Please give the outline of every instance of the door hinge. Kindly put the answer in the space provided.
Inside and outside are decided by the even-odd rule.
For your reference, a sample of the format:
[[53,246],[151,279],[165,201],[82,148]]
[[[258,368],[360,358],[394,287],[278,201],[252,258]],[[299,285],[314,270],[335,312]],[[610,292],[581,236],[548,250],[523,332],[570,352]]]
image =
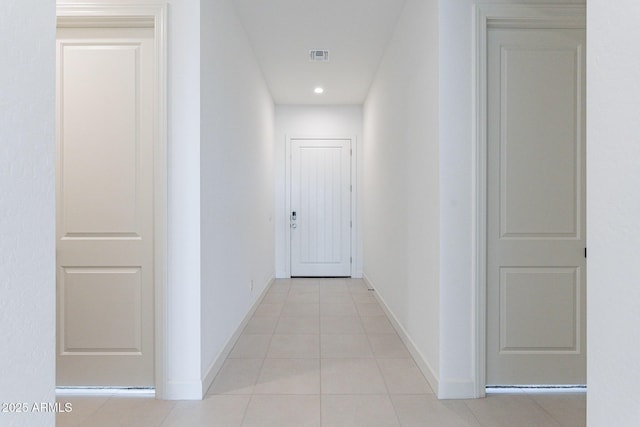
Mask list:
[[352,157],[352,149],[350,149],[350,154]]
[[350,263],[352,263],[352,257],[350,257]]
[[587,249],[585,246],[584,251],[584,256],[586,260],[587,257]]
[[350,221],[350,226],[352,229],[352,221]]
[[352,185],[350,185],[350,192],[352,192]]

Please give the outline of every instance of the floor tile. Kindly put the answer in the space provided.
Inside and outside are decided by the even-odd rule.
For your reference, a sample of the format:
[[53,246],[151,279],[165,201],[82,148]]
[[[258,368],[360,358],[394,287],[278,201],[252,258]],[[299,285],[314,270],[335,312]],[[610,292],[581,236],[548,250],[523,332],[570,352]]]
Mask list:
[[347,303],[343,303],[323,304],[320,305],[320,316],[335,316],[356,315],[358,314],[355,305],[352,301]]
[[254,390],[254,394],[320,394],[320,363],[319,359],[266,359]]
[[353,304],[353,299],[350,293],[325,293],[320,295],[319,299],[321,304]]
[[358,313],[362,316],[378,316],[385,315],[385,313],[377,302],[373,302],[367,303],[355,303]]
[[562,425],[557,422],[541,407],[532,399],[526,395],[515,395],[499,394],[497,395],[490,395],[484,399],[465,400],[466,404],[481,424],[485,426],[500,427],[557,427]]
[[255,312],[254,311],[254,316],[279,316],[283,308],[283,303],[268,303],[262,302],[257,308]]
[[267,292],[261,302],[261,303],[274,304],[280,304],[284,303],[288,295],[288,292]]
[[415,363],[413,359],[407,358],[405,359],[377,359],[378,365],[386,383],[389,393],[394,394],[432,394],[433,392],[423,375]]
[[92,396],[76,396],[62,395],[57,397],[56,401],[60,403],[63,407],[67,403],[71,404],[71,412],[56,413],[56,426],[61,427],[73,427],[83,425],[86,419],[97,411],[100,407],[106,403],[111,396],[110,395]]
[[321,335],[320,346],[320,354],[322,358],[369,358],[373,356],[367,336],[363,334],[334,334],[332,335]]
[[242,425],[244,427],[320,427],[320,396],[288,395],[254,395],[249,404]]
[[376,358],[411,358],[411,356],[404,344],[397,334],[370,334],[368,337],[371,344],[371,347]]
[[146,427],[158,427],[167,417],[175,405],[176,401],[171,401],[157,400],[151,397],[110,397],[96,412],[91,415],[83,422],[82,426],[101,427],[125,426]]
[[424,426],[445,427],[466,427],[470,426],[477,427],[481,426],[466,405],[460,401],[440,401],[433,395],[393,395],[392,400],[401,423],[402,427],[420,427]]
[[361,293],[367,293],[371,292],[367,287],[366,283],[361,279],[352,279],[347,283],[347,287],[350,292],[350,293],[354,294]]
[[318,316],[281,316],[275,330],[275,334],[320,334],[320,321]]
[[215,378],[212,385],[207,393],[210,394],[250,394],[252,393],[262,367],[264,359],[227,359],[224,363],[220,371]]
[[293,290],[289,292],[286,301],[288,303],[307,303],[318,304],[320,301],[319,293],[316,291]]
[[348,295],[349,290],[345,282],[332,282],[334,283],[329,282],[330,283],[321,283],[319,287],[320,293],[326,295],[343,293]]
[[245,396],[215,395],[217,396],[207,396],[201,401],[185,401],[177,402],[172,410],[160,427],[238,427],[240,426],[251,397]]
[[383,378],[374,359],[361,359],[344,358],[340,359],[321,359],[321,389],[323,394],[386,394],[387,390],[384,383]]
[[243,331],[244,334],[273,334],[277,325],[279,318],[278,316],[256,316],[254,315],[249,321]]
[[357,316],[328,316],[320,318],[320,330],[321,334],[364,334],[365,330],[359,317]]
[[273,338],[267,354],[267,358],[319,358],[320,354],[320,342],[319,335],[304,334],[295,335],[291,334],[287,335],[279,335],[275,334]]
[[373,427],[391,427],[400,425],[391,401],[388,395],[322,395],[322,427],[364,426]]
[[319,303],[292,303],[288,302],[285,303],[281,313],[282,316],[319,316]]
[[290,280],[286,279],[279,279],[274,282],[269,289],[268,293],[283,293],[281,292],[287,293],[289,292],[291,285],[291,284]]
[[257,334],[242,334],[238,339],[233,349],[228,357],[231,358],[263,358],[265,357],[271,341],[271,335]]
[[543,408],[557,421],[564,427],[582,427],[586,426],[586,393],[553,393],[537,394],[528,394],[535,402]]
[[367,334],[397,334],[391,323],[386,316],[360,316],[361,321],[365,330]]
[[364,303],[375,304],[379,304],[378,303],[375,297],[372,292],[367,291],[365,292],[351,293],[351,297],[354,302],[357,303],[363,304]]
[[298,290],[319,292],[319,280],[315,279],[294,279],[290,288],[290,292],[292,289],[294,292]]

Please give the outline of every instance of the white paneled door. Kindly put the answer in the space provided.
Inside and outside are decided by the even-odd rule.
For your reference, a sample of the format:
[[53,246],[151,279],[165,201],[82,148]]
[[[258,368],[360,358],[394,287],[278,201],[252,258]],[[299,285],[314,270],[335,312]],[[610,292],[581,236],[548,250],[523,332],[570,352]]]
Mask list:
[[154,386],[154,286],[153,243],[154,217],[153,213],[154,163],[154,28],[59,28],[57,40],[57,373],[57,386]]
[[351,139],[291,139],[291,210],[289,216],[291,231],[291,277],[347,277],[351,275]]
[[496,29],[488,30],[488,130],[487,319],[487,385],[555,384],[586,384],[586,349],[585,176],[585,31],[581,29]]

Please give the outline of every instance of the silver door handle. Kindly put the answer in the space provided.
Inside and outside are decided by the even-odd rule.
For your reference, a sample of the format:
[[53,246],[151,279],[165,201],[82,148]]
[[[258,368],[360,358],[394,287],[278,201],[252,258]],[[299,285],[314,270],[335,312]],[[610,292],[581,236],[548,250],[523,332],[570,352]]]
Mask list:
[[291,224],[291,228],[293,228],[293,229],[297,228],[297,224],[293,223]]

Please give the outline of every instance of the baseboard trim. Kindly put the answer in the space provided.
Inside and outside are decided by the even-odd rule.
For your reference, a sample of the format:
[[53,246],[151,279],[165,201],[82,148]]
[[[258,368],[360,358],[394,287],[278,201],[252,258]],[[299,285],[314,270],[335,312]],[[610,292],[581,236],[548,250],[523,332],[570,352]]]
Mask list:
[[363,274],[363,278],[368,288],[373,291],[375,297],[380,304],[383,310],[391,322],[394,328],[412,356],[418,367],[433,390],[439,398],[443,398],[440,395],[440,383],[437,375],[423,355],[417,348],[396,317],[388,307],[385,301],[375,289],[376,289],[375,285],[369,277],[365,274]]
[[202,399],[211,386],[216,376],[219,372],[229,354],[232,350],[245,327],[253,315],[266,294],[275,280],[275,278],[271,277],[260,295],[251,307],[234,333],[229,339],[223,349],[219,354],[212,362],[209,366],[200,384],[200,397],[197,399]]
[[201,381],[167,381],[164,394],[162,398],[164,400],[202,400],[203,395],[201,394],[202,386]]
[[470,379],[468,380],[441,380],[439,385],[438,396],[439,399],[474,399],[479,397],[475,393],[475,383]]

